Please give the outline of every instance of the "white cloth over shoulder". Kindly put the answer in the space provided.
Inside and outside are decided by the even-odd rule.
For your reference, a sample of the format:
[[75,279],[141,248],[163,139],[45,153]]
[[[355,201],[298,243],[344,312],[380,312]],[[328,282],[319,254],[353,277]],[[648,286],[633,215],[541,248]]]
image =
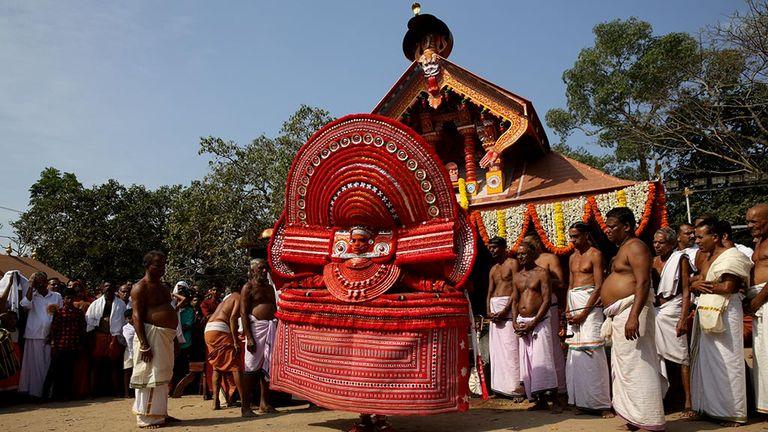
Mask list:
[[656,308],[656,326],[655,339],[658,353],[665,359],[678,364],[689,365],[688,341],[686,335],[677,336],[677,325],[681,317],[683,300],[681,291],[679,287],[681,274],[681,261],[686,255],[681,251],[674,251],[665,263],[661,273],[657,294],[668,301]]
[[[523,396],[520,376],[519,337],[515,332],[512,320],[503,321],[490,323],[489,332],[489,339],[491,374],[491,389],[496,393],[511,396]],[[509,296],[491,297],[490,311],[496,313],[502,311],[507,305],[509,301]],[[505,318],[511,318],[511,312]]]
[[0,296],[4,296],[6,294],[6,290],[11,289],[7,299],[8,309],[14,312],[18,312],[21,299],[26,296],[29,286],[28,279],[22,275],[18,270],[11,270],[6,272],[0,281]]
[[[125,303],[120,299],[115,297],[112,302],[110,314],[110,334],[114,336],[121,335],[123,327],[125,323],[125,318],[124,314],[127,307]],[[103,295],[89,305],[85,315],[87,327],[86,331],[89,332],[98,327],[106,305],[106,300]]]
[[[735,248],[729,248],[720,254],[711,265],[707,273],[705,280],[710,282],[714,282],[720,279],[724,274],[729,274],[740,278],[745,286],[749,286],[750,273],[752,266],[752,262],[743,254]],[[698,302],[697,315],[702,330],[706,332],[720,333],[726,330],[722,315],[728,307],[728,303],[731,297],[726,295],[716,294],[702,294],[699,298]]]
[[612,316],[611,324],[612,328],[611,334],[612,342],[611,358],[613,391],[613,406],[617,414],[630,424],[638,428],[656,431],[665,429],[665,418],[663,404],[663,398],[668,388],[668,382],[661,369],[661,361],[655,346],[655,315],[650,297],[639,314],[639,337],[634,340],[626,339],[624,330],[635,299],[633,295],[616,302],[605,309],[605,313]]

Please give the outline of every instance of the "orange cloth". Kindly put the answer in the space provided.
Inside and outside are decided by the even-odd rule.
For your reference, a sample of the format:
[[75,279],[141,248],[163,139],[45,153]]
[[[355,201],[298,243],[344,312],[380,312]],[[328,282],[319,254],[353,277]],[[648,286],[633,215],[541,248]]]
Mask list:
[[[20,376],[20,366],[19,370],[12,376],[0,381],[0,391],[16,390],[18,387]],[[18,343],[12,341],[12,346],[20,365],[21,365],[22,361],[22,351]]]
[[94,359],[108,358],[112,360],[122,359],[124,348],[119,342],[116,336],[114,336],[108,333],[104,333],[97,331],[93,331],[94,335],[92,355]]
[[208,352],[207,360],[215,370],[226,372],[234,372],[242,370],[242,364],[240,360],[240,356],[236,355],[235,348],[233,343],[231,334],[226,332],[214,331],[205,331],[204,336]]

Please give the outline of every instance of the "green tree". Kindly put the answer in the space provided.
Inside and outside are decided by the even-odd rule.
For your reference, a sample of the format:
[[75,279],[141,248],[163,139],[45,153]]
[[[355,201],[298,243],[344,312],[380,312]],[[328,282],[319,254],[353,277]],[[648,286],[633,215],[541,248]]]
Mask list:
[[201,181],[196,181],[174,199],[168,241],[171,246],[169,273],[177,278],[196,279],[206,278],[232,284],[243,277],[248,255],[245,246],[257,240],[264,229],[272,227],[282,212],[287,174],[295,154],[313,133],[332,119],[328,111],[303,105],[284,123],[277,137],[259,136],[247,145],[239,145],[235,142],[212,136],[201,138],[199,153],[210,157],[210,172]]
[[669,107],[671,94],[688,80],[690,71],[695,68],[698,55],[698,44],[690,35],[683,33],[672,33],[659,37],[653,36],[651,24],[634,18],[598,24],[594,27],[595,43],[593,47],[582,49],[574,66],[562,75],[566,85],[567,109],[552,109],[546,115],[546,121],[561,138],[563,144],[574,130],[580,130],[589,137],[595,137],[598,145],[614,149],[615,162],[637,167],[633,177],[646,179],[650,176],[649,159],[660,156],[658,150],[648,144],[647,135],[638,131],[654,130],[660,113]]
[[650,178],[650,159],[662,161],[671,177],[699,174],[703,171],[763,173],[768,167],[768,88],[765,81],[768,64],[764,48],[764,31],[768,19],[766,2],[752,2],[748,15],[734,15],[728,25],[704,32],[704,45],[700,45],[692,36],[681,32],[654,37],[650,24],[634,18],[599,24],[594,28],[595,46],[581,50],[573,67],[563,74],[566,85],[567,109],[549,110],[545,120],[565,142],[573,131],[580,130],[603,146],[614,149],[616,161],[636,169],[635,179]]
[[179,191],[180,187],[162,187],[153,192],[140,185],[124,186],[113,180],[85,189],[73,173],[62,173],[54,168],[46,168],[41,174],[40,179],[30,187],[29,209],[12,223],[22,245],[36,252],[37,258],[71,278],[83,278],[91,284],[104,280],[119,282],[140,277],[142,272],[141,262],[144,253],[152,249],[167,249],[164,242],[171,197]]

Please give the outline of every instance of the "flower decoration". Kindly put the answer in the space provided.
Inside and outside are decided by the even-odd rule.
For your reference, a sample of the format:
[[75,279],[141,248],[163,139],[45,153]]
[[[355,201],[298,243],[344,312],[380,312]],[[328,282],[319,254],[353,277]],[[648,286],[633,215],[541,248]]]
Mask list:
[[498,236],[506,239],[506,214],[505,210],[496,210],[495,213],[497,221]]
[[459,178],[458,182],[459,192],[459,205],[465,210],[467,210],[469,206],[469,202],[467,192],[465,179]]

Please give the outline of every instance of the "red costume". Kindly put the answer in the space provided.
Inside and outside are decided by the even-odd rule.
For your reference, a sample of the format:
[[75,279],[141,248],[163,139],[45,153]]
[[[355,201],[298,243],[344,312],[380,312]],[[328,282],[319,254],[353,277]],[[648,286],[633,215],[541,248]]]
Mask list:
[[469,345],[467,338],[469,323],[468,303],[460,289],[469,275],[476,251],[475,237],[463,213],[457,205],[448,173],[432,149],[417,133],[402,124],[377,115],[352,115],[333,122],[318,131],[298,152],[288,175],[285,210],[274,231],[269,248],[269,260],[275,274],[289,281],[282,289],[277,316],[280,320],[272,355],[271,388],[295,394],[327,408],[363,413],[417,415],[466,410],[468,406]]

